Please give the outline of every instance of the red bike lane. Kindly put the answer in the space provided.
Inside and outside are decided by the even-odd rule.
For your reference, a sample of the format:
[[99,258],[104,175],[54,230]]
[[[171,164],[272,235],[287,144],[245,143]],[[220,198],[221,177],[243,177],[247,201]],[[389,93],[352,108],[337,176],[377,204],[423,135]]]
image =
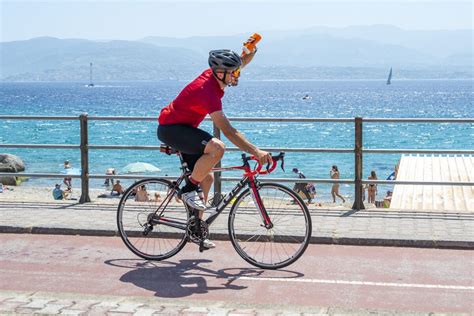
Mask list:
[[213,301],[277,306],[334,307],[399,311],[430,312],[458,312],[473,313],[474,277],[473,251],[384,247],[367,247],[324,245],[310,245],[304,255],[293,265],[277,271],[264,270],[251,266],[238,256],[229,242],[217,242],[217,248],[199,254],[196,245],[188,244],[178,255],[163,262],[150,262],[138,258],[128,251],[119,238],[52,235],[2,234],[0,238],[0,289],[6,291],[36,291],[106,295],[156,297],[177,299]]

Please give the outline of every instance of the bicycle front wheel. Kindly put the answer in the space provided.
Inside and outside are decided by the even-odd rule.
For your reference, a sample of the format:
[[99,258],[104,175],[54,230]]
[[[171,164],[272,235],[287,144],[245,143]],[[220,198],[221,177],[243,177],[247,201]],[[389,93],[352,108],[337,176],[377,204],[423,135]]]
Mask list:
[[273,225],[270,229],[265,227],[260,210],[252,194],[250,189],[245,190],[234,203],[229,214],[229,233],[233,246],[242,258],[253,265],[266,269],[278,269],[289,265],[296,261],[305,251],[311,238],[312,226],[310,215],[307,207],[300,197],[292,190],[282,185],[270,183],[258,184],[258,191],[264,207]]
[[164,179],[145,179],[134,184],[126,190],[119,204],[117,214],[117,222],[119,233],[126,246],[135,254],[145,259],[152,260],[164,260],[176,254],[183,248],[186,243],[186,226],[188,218],[188,213],[182,202],[176,201],[172,190],[172,183]]

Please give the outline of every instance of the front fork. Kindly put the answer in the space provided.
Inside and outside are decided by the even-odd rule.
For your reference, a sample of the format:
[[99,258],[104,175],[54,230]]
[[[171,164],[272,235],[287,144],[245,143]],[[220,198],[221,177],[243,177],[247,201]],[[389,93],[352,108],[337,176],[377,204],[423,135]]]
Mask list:
[[260,194],[258,190],[258,181],[254,179],[250,179],[249,183],[250,187],[250,192],[254,203],[258,209],[262,220],[263,224],[262,226],[268,229],[272,229],[273,228],[273,224],[266,210],[263,202],[261,198]]

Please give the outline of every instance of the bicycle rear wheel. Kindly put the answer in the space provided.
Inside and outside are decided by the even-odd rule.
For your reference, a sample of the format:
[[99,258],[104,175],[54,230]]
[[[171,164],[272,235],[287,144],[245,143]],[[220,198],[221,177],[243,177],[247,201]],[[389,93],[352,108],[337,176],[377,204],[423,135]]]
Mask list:
[[145,259],[152,260],[164,260],[176,254],[183,248],[186,243],[186,226],[188,218],[188,213],[183,204],[183,203],[175,201],[174,196],[171,190],[172,183],[164,179],[146,179],[135,183],[126,190],[119,204],[117,212],[117,222],[119,233],[126,246],[135,254]]
[[261,183],[257,188],[264,206],[274,227],[266,229],[259,209],[256,205],[251,193],[250,189],[245,190],[237,199],[231,208],[228,225],[230,238],[235,249],[243,259],[255,266],[266,269],[278,269],[289,265],[296,261],[305,251],[311,238],[312,226],[310,215],[305,203],[294,191],[282,185],[270,183]]

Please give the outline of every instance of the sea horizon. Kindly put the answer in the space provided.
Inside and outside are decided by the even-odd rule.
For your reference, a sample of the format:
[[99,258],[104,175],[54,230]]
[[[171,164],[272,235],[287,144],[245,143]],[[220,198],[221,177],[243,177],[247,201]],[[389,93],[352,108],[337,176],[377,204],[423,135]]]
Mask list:
[[[336,81],[345,82],[359,81],[376,82],[386,82],[386,77],[380,77],[378,78],[283,78],[259,79],[245,78],[245,82],[332,82]],[[195,77],[190,77],[186,79],[167,79],[145,80],[105,80],[107,81],[94,80],[94,86],[103,84],[114,83],[149,83],[172,82],[189,82],[199,75],[198,71]],[[42,84],[43,83],[75,83],[84,85],[88,85],[90,81],[84,80],[85,81],[75,80],[33,80],[8,80],[0,79],[0,83],[11,84],[34,83]],[[396,81],[391,83],[392,84],[396,84],[395,82],[416,81],[472,81],[474,77],[465,77],[453,78],[449,77],[443,78],[437,78],[421,77],[419,78],[397,78]]]

